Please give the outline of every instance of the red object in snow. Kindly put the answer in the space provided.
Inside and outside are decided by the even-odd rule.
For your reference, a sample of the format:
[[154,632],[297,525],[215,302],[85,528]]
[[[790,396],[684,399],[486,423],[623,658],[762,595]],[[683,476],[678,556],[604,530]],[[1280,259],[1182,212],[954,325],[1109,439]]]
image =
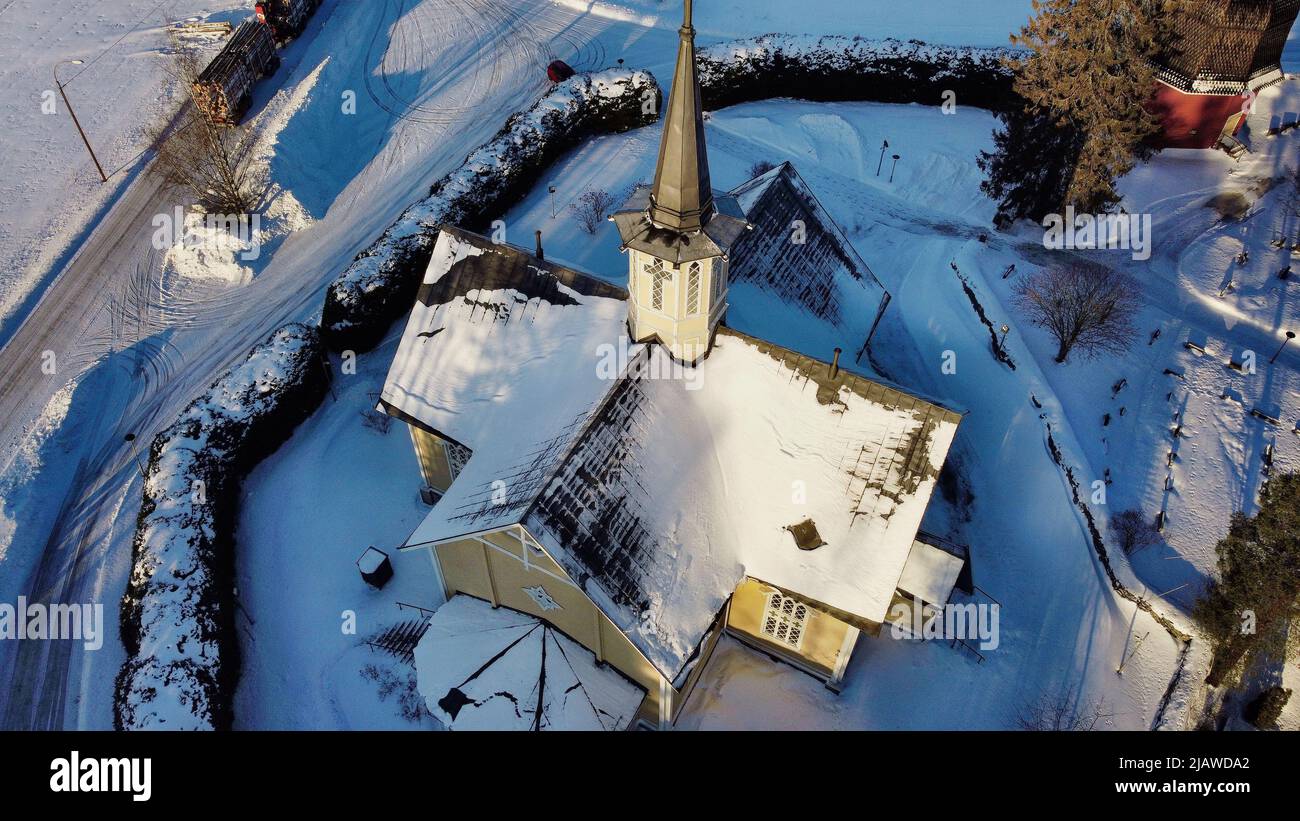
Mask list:
[[547,70],[548,78],[553,82],[558,83],[568,79],[574,76],[576,72],[565,62],[557,59],[553,61],[548,65]]

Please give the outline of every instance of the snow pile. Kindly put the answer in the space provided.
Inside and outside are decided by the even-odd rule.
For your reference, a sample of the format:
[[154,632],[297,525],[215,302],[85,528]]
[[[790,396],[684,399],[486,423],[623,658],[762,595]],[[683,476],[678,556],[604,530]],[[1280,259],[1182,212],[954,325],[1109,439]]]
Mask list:
[[822,101],[868,100],[887,102],[941,104],[951,90],[955,104],[1000,110],[1012,101],[1011,72],[1005,61],[1017,59],[1022,52],[1015,49],[933,45],[918,40],[870,39],[856,37],[771,34],[713,45],[698,54],[699,82],[708,108],[719,108],[755,100],[784,97]]
[[514,114],[493,139],[470,154],[461,166],[433,185],[429,197],[410,207],[371,247],[361,253],[327,290],[321,325],[333,348],[365,350],[377,343],[391,323],[407,311],[430,257],[439,224],[448,223],[481,230],[488,220],[524,196],[553,161],[592,134],[624,131],[655,122],[662,95],[654,76],[644,70],[614,69],[578,75],[557,85],[526,112]]
[[312,226],[314,220],[293,193],[274,180],[271,167],[280,146],[280,135],[298,111],[309,102],[322,72],[331,61],[326,57],[302,80],[291,87],[280,89],[248,127],[256,136],[251,152],[248,174],[261,188],[255,221],[232,233],[217,215],[208,215],[197,209],[184,212],[173,243],[167,246],[164,256],[164,269],[182,278],[222,282],[232,286],[247,285],[266,263],[285,236]]
[[318,330],[297,323],[283,326],[216,381],[152,442],[133,549],[134,565],[121,608],[122,636],[130,657],[118,675],[114,720],[119,729],[218,729],[231,726],[230,702],[238,666],[232,596],[232,522],[238,485],[250,468],[275,449],[319,402],[326,388]]

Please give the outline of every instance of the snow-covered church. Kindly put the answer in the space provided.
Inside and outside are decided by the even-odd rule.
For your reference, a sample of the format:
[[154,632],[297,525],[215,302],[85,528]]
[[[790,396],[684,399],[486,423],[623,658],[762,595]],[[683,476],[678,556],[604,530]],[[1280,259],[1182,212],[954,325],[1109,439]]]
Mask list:
[[[880,632],[898,603],[943,606],[967,563],[962,551],[917,534],[961,415],[840,364],[842,347],[862,353],[890,297],[788,163],[723,194],[711,188],[689,0],[653,185],[639,187],[613,216],[630,263],[627,290],[527,251],[447,225],[442,230],[382,392],[379,408],[409,426],[432,511],[401,548],[431,556],[445,598],[414,653],[420,690],[436,717],[453,728],[611,729],[672,727],[724,633],[840,688],[855,646]],[[839,343],[825,360],[735,330],[727,315],[740,309],[782,327],[815,318],[819,333],[796,338]]]

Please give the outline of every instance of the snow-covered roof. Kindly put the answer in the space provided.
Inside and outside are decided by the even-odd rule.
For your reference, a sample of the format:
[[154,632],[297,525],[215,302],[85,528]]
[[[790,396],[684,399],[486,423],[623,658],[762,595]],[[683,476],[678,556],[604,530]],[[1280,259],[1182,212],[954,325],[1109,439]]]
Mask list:
[[928,604],[946,605],[965,563],[962,558],[933,545],[917,540],[913,544],[897,586],[901,590]]
[[414,650],[418,689],[433,714],[448,728],[480,730],[621,730],[628,727],[645,695],[644,690],[608,665],[599,665],[591,652],[539,619],[505,607],[494,608],[487,603],[466,595],[456,595],[430,617],[429,627]]
[[[626,339],[622,301],[589,296],[571,305],[524,299],[524,293],[490,292],[491,310],[479,306],[487,297],[467,279],[446,306],[417,304],[384,392],[385,403],[474,450],[464,471],[406,544],[421,545],[521,523],[661,673],[674,681],[738,582],[750,575],[861,620],[882,623],[961,416],[955,412],[841,368],[833,375],[826,363],[724,328],[708,357],[692,369],[675,364],[660,345],[631,345]],[[436,282],[486,248],[440,237],[426,282]],[[825,545],[801,550],[789,528],[811,518]],[[626,358],[613,370],[598,368],[593,352],[611,338]]]
[[427,542],[516,522],[537,490],[547,465],[567,443],[609,384],[596,367],[624,336],[626,306],[621,289],[459,229],[445,227],[438,237],[430,263],[381,394],[381,405],[389,412],[471,449],[471,459],[411,542]]
[[[732,293],[729,303],[737,308],[728,314],[734,326],[745,327],[752,296],[749,289],[767,294],[834,327],[841,338],[849,340],[854,352],[869,337],[891,296],[791,164],[785,162],[730,191],[754,228],[739,238],[732,252],[729,279]],[[758,299],[758,305],[766,305],[770,300]]]
[[[726,329],[719,332],[710,356],[685,379],[660,377],[673,369],[670,358],[659,345],[644,349],[611,391],[524,519],[527,529],[662,673],[673,680],[729,595],[746,575],[757,578],[866,621],[882,623],[960,417],[951,411],[843,371],[831,378],[826,364]],[[824,545],[802,551],[789,528],[811,518]]]

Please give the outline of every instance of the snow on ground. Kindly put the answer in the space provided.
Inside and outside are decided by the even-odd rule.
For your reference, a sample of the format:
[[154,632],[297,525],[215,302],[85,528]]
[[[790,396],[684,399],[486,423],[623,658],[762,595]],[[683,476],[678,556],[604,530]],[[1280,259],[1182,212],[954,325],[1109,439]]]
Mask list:
[[[849,35],[861,35],[876,38],[921,39],[935,43],[986,46],[1006,46],[1008,34],[1023,25],[1032,12],[1031,0],[984,0],[974,14],[971,4],[962,0],[916,0],[901,3],[894,0],[804,0],[795,4],[778,0],[702,0],[695,4],[694,25],[704,38],[780,32]],[[676,28],[681,25],[682,0],[553,0],[562,4],[654,25]]]
[[[1106,698],[1119,726],[1145,727],[1172,668],[1173,646],[1161,629],[1109,594],[1045,456],[1042,423],[1051,420],[1070,459],[1082,474],[1113,468],[1112,507],[1164,500],[1159,442],[1171,365],[1187,368],[1190,432],[1170,501],[1169,545],[1138,557],[1133,570],[1158,593],[1195,582],[1212,564],[1212,544],[1232,508],[1254,495],[1264,430],[1216,398],[1229,379],[1249,403],[1275,402],[1292,412],[1277,434],[1279,467],[1294,466],[1295,348],[1252,381],[1221,367],[1227,348],[1252,347],[1266,360],[1295,300],[1269,302],[1278,255],[1266,244],[1286,189],[1274,186],[1246,222],[1215,225],[1196,198],[1230,181],[1256,196],[1251,177],[1269,177],[1300,137],[1262,138],[1268,109],[1298,111],[1293,84],[1262,95],[1250,138],[1257,154],[1236,165],[1211,152],[1167,152],[1129,177],[1129,206],[1154,212],[1157,252],[1139,271],[1151,282],[1142,326],[1162,327],[1162,338],[1115,364],[1052,366],[1042,333],[1015,322],[999,271],[1013,259],[1023,272],[1042,256],[1032,233],[975,244],[993,209],[976,191],[975,151],[987,145],[992,118],[967,108],[950,118],[923,107],[761,103],[714,114],[708,131],[717,185],[736,185],[754,161],[790,158],[896,298],[875,350],[896,379],[971,409],[956,451],[975,498],[972,509],[936,502],[927,525],[975,545],[977,582],[1005,604],[1002,647],[980,666],[942,646],[876,640],[858,649],[843,698],[809,694],[810,719],[854,726],[1007,726],[1007,711],[1041,691],[1073,685]],[[230,361],[287,319],[311,317],[322,286],[406,207],[543,88],[539,66],[559,56],[581,69],[601,68],[619,57],[668,77],[680,3],[639,0],[494,3],[490,19],[427,0],[397,14],[326,1],[310,36],[287,49],[285,68],[256,95],[255,113],[285,80],[292,89],[323,65],[306,101],[279,131],[271,175],[318,224],[290,237],[239,297],[205,301],[181,289],[143,307],[134,339],[97,327],[73,335],[99,381],[78,384],[66,418],[80,427],[46,436],[39,475],[6,484],[1,585],[12,601],[49,540],[55,577],[77,557],[76,566],[111,602],[124,581],[130,528],[139,495],[122,431],[148,437]],[[139,151],[131,134],[160,100],[156,60],[161,35],[148,0],[101,4],[80,0],[15,0],[0,10],[0,77],[14,92],[0,108],[19,127],[0,136],[5,164],[0,250],[12,261],[0,291],[0,341],[9,337],[37,283],[46,283],[116,191],[102,186],[63,114],[34,119],[56,59],[101,56],[67,91],[110,170]],[[274,681],[304,681],[287,668],[247,670],[269,705],[261,714],[240,699],[248,723],[291,727],[326,714],[329,726],[397,726],[402,682],[380,665],[357,685],[370,651],[335,639],[342,609],[362,615],[357,638],[394,612],[384,593],[357,604],[351,560],[367,543],[394,544],[420,517],[413,500],[415,467],[407,437],[390,432],[379,447],[352,431],[320,477],[321,493],[344,492],[339,475],[390,488],[376,503],[393,505],[385,518],[360,509],[354,521],[299,504],[274,544],[245,543],[258,563],[303,532],[330,539],[314,519],[334,521],[350,541],[332,541],[336,567],[317,580],[316,553],[277,578],[281,584],[322,584],[337,597],[302,625],[306,645],[274,627],[300,600],[287,594],[257,625],[316,677],[302,701],[329,710],[331,699],[365,685],[390,698],[358,700],[354,713],[312,712]],[[702,43],[770,31],[864,34],[994,46],[1027,15],[1028,2],[1008,0],[974,27],[951,2],[907,4],[827,0],[790,4],[713,0],[696,8]],[[589,185],[618,192],[649,176],[658,134],[647,130],[591,141],[556,168],[556,202],[561,210]],[[544,227],[549,254],[616,281],[626,277],[611,225],[591,237],[552,213],[542,185],[506,218],[515,242]],[[81,707],[66,723],[103,727],[115,660],[74,658],[72,674],[53,670]],[[970,276],[995,321],[1012,320],[1017,373],[993,365],[948,260]],[[715,707],[718,724],[755,720],[745,687],[720,660],[700,693],[730,693],[735,709]],[[874,175],[882,137],[902,156],[893,185]],[[1251,260],[1224,299],[1216,294],[1242,241],[1251,245]],[[1180,346],[1189,327],[1212,331],[1214,356],[1196,357]],[[273,580],[248,578],[245,606],[267,609]],[[273,474],[307,431],[330,427],[322,410],[262,471]],[[762,672],[788,690],[815,681],[775,664]],[[941,379],[937,357],[947,347],[959,351],[959,374]],[[338,119],[339,100],[351,90],[359,102],[356,120]],[[418,572],[419,558],[403,557],[390,590]],[[238,4],[220,1],[170,11],[231,13]],[[1108,402],[1116,374],[1128,376],[1130,396]],[[101,260],[106,277],[131,266],[121,254]],[[1102,412],[1127,409],[1107,434],[1099,433]],[[360,397],[333,422],[342,430],[365,404]],[[146,203],[140,228],[167,202]],[[274,497],[246,506],[267,517]],[[62,387],[52,380],[38,410]],[[1137,646],[1121,678],[1113,670]],[[57,525],[76,509],[76,529]],[[656,17],[654,30],[627,21]]]
[[[235,703],[236,727],[246,729],[403,729],[432,726],[427,714],[414,722],[403,716],[403,696],[414,683],[414,668],[363,644],[387,626],[419,617],[418,611],[398,609],[397,601],[432,609],[440,599],[432,564],[426,554],[398,555],[394,547],[405,539],[429,510],[419,501],[420,472],[407,429],[397,422],[381,430],[367,424],[367,418],[386,423],[387,417],[370,413],[395,349],[396,336],[391,342],[360,358],[356,375],[341,375],[319,411],[247,479],[241,494],[237,571],[242,670]],[[388,553],[396,574],[381,591],[363,582],[356,561],[370,544]],[[344,632],[349,612],[355,615],[355,633]]]
[[[161,25],[195,15],[225,21],[245,14],[241,0],[178,0],[163,8],[153,0],[13,0],[0,9],[0,86],[7,90],[0,104],[0,117],[7,125],[0,137],[4,171],[0,176],[0,202],[4,202],[4,219],[0,221],[0,257],[7,261],[0,279],[0,341],[7,339],[28,298],[73,251],[86,226],[97,219],[135,172],[134,159],[148,144],[147,130],[175,105],[175,92],[166,81],[159,57],[168,44]],[[106,173],[127,166],[103,185],[68,115],[53,79],[56,63],[81,58],[83,65],[64,64],[58,70],[68,97]]]
[[[1148,728],[1176,665],[1179,647],[1162,627],[1113,594],[1093,555],[1063,479],[1046,454],[1044,421],[1052,421],[1068,460],[1082,467],[1085,458],[1048,380],[1027,350],[1013,348],[1025,361],[1014,374],[988,356],[986,337],[947,263],[979,257],[978,227],[991,211],[977,196],[975,172],[960,173],[960,158],[985,145],[993,123],[985,112],[967,111],[945,118],[937,109],[869,104],[828,106],[775,100],[738,107],[710,118],[711,157],[720,186],[740,182],[749,165],[787,144],[804,177],[897,297],[876,348],[877,358],[902,382],[969,408],[955,454],[975,501],[936,496],[926,525],[974,545],[976,584],[1002,604],[1000,647],[986,651],[984,663],[950,646],[877,638],[862,641],[849,670],[847,690],[838,698],[804,674],[731,642],[724,643],[679,724],[683,727],[754,727],[782,715],[782,726],[880,728],[1009,727],[1024,703],[1073,690],[1082,703],[1101,700],[1108,728]],[[350,559],[368,543],[391,544],[418,513],[401,512],[412,503],[416,471],[405,436],[380,448],[353,443],[336,429],[350,425],[354,436],[374,436],[353,420],[367,404],[361,384],[306,425],[250,482],[241,542],[246,568],[274,555],[298,567],[284,545],[299,542],[315,556],[324,542],[335,558],[326,581],[301,574],[292,585],[356,588]],[[255,600],[249,585],[262,584],[282,600],[307,602],[316,611],[309,624],[289,623],[283,633],[263,616],[253,636],[272,631],[279,652],[293,655],[305,678],[280,678],[252,668],[244,688],[267,689],[266,682],[309,681],[315,692],[283,698],[275,709],[292,710],[284,701],[329,702],[323,682],[347,642],[334,634],[347,595],[283,594],[288,571],[257,582],[261,572],[240,571],[244,601]],[[619,191],[645,176],[652,162],[655,128],[590,142],[557,167],[558,205],[593,184]],[[546,226],[548,254],[620,281],[624,264],[606,227],[594,238],[578,230],[567,215],[553,219],[544,185],[505,218],[513,233]],[[853,159],[851,132],[862,150],[875,145],[881,131],[908,149],[918,168],[951,167],[946,201],[924,178],[897,176],[893,188]],[[345,463],[356,481],[346,487],[309,487],[312,506],[280,502],[299,477],[341,472]],[[397,575],[425,573],[423,556],[398,556]],[[958,350],[958,374],[944,377],[937,368],[944,350]],[[781,316],[750,314],[746,330],[760,334]],[[376,487],[371,502],[351,500],[352,487]],[[397,505],[390,522],[374,514],[373,504]],[[249,689],[240,699],[244,714],[259,710]],[[435,594],[429,580],[414,603],[428,605]],[[388,357],[380,350],[366,367],[376,374]],[[976,267],[970,274],[985,296],[991,289]],[[736,127],[739,122],[769,122],[771,130]],[[1031,391],[1046,404],[1042,412],[1029,403]],[[326,454],[319,465],[298,454]],[[342,453],[366,453],[361,464]],[[1121,576],[1135,584],[1121,561]]]

